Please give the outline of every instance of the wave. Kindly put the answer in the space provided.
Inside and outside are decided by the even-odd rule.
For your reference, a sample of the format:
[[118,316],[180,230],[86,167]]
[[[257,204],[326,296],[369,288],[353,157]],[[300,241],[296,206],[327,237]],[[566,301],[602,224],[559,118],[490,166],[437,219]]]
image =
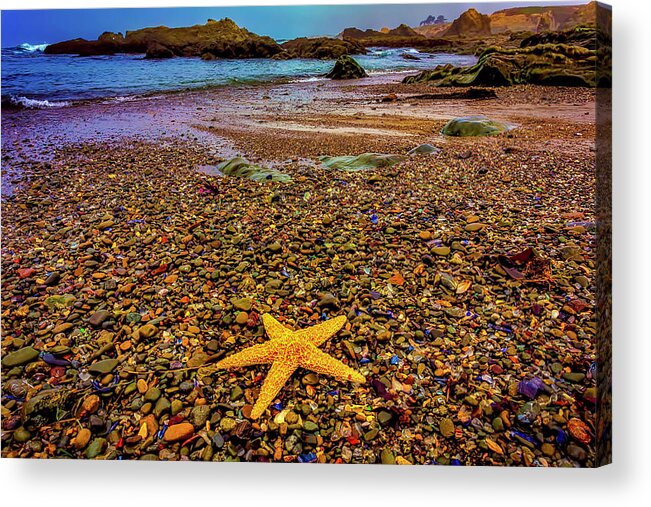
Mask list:
[[32,99],[22,96],[15,96],[3,96],[1,101],[3,109],[34,109],[57,108],[70,106],[72,102],[66,101],[53,101]]
[[310,77],[304,77],[300,78],[292,79],[287,82],[291,83],[305,83],[309,82],[326,81],[328,80],[328,78],[320,76],[314,76]]
[[26,52],[43,52],[45,49],[49,44],[45,43],[41,44],[35,44],[35,45],[27,43],[23,43],[19,45],[18,44],[17,49]]

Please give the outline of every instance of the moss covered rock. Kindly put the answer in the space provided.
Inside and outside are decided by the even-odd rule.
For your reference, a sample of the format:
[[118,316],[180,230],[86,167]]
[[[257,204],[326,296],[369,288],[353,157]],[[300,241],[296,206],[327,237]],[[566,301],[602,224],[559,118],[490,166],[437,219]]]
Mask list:
[[247,178],[256,181],[266,181],[287,182],[291,181],[292,177],[273,168],[266,168],[249,163],[246,159],[239,157],[224,161],[215,168],[223,174],[229,176]]
[[328,168],[341,170],[345,171],[354,172],[362,170],[373,169],[392,166],[404,160],[406,157],[399,155],[392,155],[372,153],[366,153],[356,156],[320,157],[322,164]]
[[441,133],[448,136],[463,137],[485,136],[498,134],[507,130],[511,127],[507,124],[492,120],[485,116],[476,115],[478,116],[471,116],[456,118],[448,122],[441,131]]
[[328,78],[337,80],[344,79],[355,79],[365,77],[367,77],[367,73],[355,59],[347,55],[343,55],[338,58],[333,69],[325,76]]
[[403,83],[413,83],[432,82],[438,86],[507,86],[519,84],[592,87],[596,86],[596,69],[597,55],[596,50],[581,46],[561,43],[548,43],[509,50],[492,46],[483,51],[475,65],[468,67],[456,67],[449,64],[405,78]]

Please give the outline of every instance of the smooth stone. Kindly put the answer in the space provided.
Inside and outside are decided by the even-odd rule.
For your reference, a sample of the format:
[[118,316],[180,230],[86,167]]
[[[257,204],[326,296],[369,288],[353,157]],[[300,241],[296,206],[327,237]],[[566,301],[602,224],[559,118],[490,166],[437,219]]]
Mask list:
[[140,339],[141,338],[148,339],[153,337],[158,331],[157,327],[152,324],[146,324],[137,329],[137,334]]
[[52,272],[46,279],[45,281],[45,285],[49,286],[53,286],[58,284],[60,282],[61,278],[61,277],[60,273],[56,272]]
[[391,421],[393,417],[392,413],[383,410],[378,413],[377,418],[379,424],[383,426],[387,426]]
[[319,430],[319,426],[315,423],[311,421],[306,421],[303,426],[304,430],[311,433],[315,432]]
[[159,398],[154,407],[153,412],[154,416],[158,418],[164,413],[170,410],[171,406],[170,401],[166,398]]
[[183,410],[183,402],[180,400],[176,399],[171,401],[170,411],[171,415],[175,415],[179,413]]
[[235,319],[237,324],[243,325],[247,323],[249,318],[248,314],[246,312],[242,311],[237,314],[236,319]]
[[162,439],[167,442],[173,442],[182,440],[186,440],[191,437],[194,433],[194,426],[190,423],[186,422],[182,422],[168,427]]
[[39,355],[39,351],[30,346],[19,349],[19,350],[8,354],[2,359],[1,363],[3,367],[7,368],[11,368],[16,366],[20,366],[24,364],[29,363],[37,359]]
[[74,328],[76,326],[72,323],[63,323],[56,326],[52,329],[52,333],[55,334],[64,333],[69,330]]
[[161,392],[159,388],[155,387],[150,387],[146,392],[144,396],[144,400],[147,402],[156,402],[160,397],[162,393]]
[[82,428],[73,440],[72,444],[76,449],[81,450],[85,448],[88,444],[92,435],[91,431],[87,428]]
[[200,405],[193,408],[189,418],[192,423],[194,427],[199,428],[205,426],[211,411],[210,407],[207,405]]
[[117,366],[119,362],[118,359],[106,359],[93,364],[88,368],[89,373],[102,374],[106,374],[112,372]]
[[236,401],[243,397],[243,393],[244,395],[243,389],[239,386],[234,386],[231,391],[230,396],[230,401]]
[[444,437],[448,438],[453,436],[455,432],[455,427],[453,421],[449,418],[445,418],[439,422],[439,429],[441,433]]
[[472,223],[470,223],[465,226],[465,230],[468,232],[477,232],[483,229],[485,226],[484,224],[476,222]]
[[446,256],[450,254],[450,248],[446,246],[442,246],[444,247],[436,247],[431,249],[432,253],[433,253],[440,256]]
[[585,379],[585,374],[581,373],[577,373],[569,372],[571,373],[567,373],[563,374],[563,378],[568,381],[575,383],[579,383]]
[[101,326],[103,322],[110,318],[113,314],[110,312],[105,310],[101,310],[93,313],[88,320],[89,324],[95,327]]
[[383,449],[380,456],[381,458],[381,463],[387,465],[395,465],[396,463],[394,454],[388,449]]
[[305,385],[317,385],[319,382],[319,378],[317,374],[313,373],[307,373],[302,379],[302,384]]
[[92,459],[96,457],[102,453],[105,449],[107,445],[107,439],[99,437],[93,440],[87,448],[85,454],[88,459]]
[[14,430],[13,437],[14,441],[21,443],[23,443],[27,441],[31,438],[31,433],[23,427],[22,426]]
[[239,310],[245,312],[247,312],[251,310],[252,306],[252,300],[249,298],[244,297],[246,298],[243,298],[237,299],[232,302],[234,307]]

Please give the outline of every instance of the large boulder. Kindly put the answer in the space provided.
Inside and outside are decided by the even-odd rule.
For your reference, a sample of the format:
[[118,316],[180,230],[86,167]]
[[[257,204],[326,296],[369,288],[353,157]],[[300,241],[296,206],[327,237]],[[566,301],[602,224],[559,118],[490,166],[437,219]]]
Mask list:
[[442,130],[441,133],[448,136],[461,137],[470,137],[494,135],[504,132],[510,128],[508,124],[493,120],[485,116],[477,115],[475,116],[460,117],[452,120],[447,123]]
[[343,55],[338,58],[333,68],[326,76],[328,78],[337,80],[346,79],[355,79],[365,77],[367,77],[367,73],[355,59],[347,55]]
[[460,17],[453,21],[450,27],[444,32],[443,36],[487,36],[491,35],[490,17],[479,13],[475,8],[471,8],[460,15]]

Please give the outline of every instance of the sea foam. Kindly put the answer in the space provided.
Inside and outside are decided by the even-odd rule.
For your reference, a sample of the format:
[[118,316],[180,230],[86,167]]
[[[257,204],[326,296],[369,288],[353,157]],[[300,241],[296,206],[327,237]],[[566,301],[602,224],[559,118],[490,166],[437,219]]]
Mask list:
[[41,44],[35,44],[35,45],[27,43],[23,43],[19,45],[16,48],[22,51],[29,52],[43,52],[45,49],[49,44],[45,43]]
[[57,108],[70,106],[72,102],[66,101],[53,101],[32,99],[22,96],[11,96],[7,97],[2,97],[2,103],[3,107],[6,107],[20,109],[34,109]]

